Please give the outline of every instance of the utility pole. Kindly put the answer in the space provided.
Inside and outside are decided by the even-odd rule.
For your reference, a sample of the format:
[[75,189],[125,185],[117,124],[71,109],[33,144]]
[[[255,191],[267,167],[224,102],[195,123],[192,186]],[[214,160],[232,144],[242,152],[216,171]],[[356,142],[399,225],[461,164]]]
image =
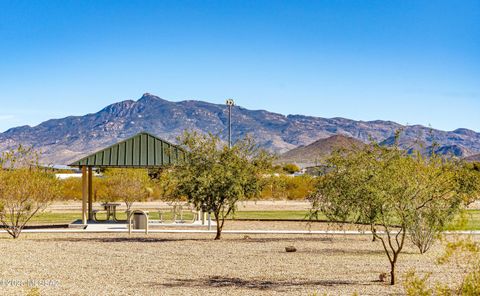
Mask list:
[[235,104],[233,99],[227,99],[226,102],[227,107],[228,105],[229,110],[228,127],[228,140],[229,148],[233,147],[232,146],[232,129],[231,120],[232,112],[232,108]]

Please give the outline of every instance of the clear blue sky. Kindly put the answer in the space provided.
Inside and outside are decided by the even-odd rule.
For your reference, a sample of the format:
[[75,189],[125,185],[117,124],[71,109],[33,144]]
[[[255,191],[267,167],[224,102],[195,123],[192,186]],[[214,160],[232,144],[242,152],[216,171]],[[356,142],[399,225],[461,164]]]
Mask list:
[[0,132],[17,125],[34,125],[48,119],[95,112],[113,102],[128,99],[137,99],[146,91],[170,100],[197,99],[221,104],[229,96],[246,108],[271,110],[285,114],[303,114],[326,117],[342,117],[365,120],[386,119],[402,123],[431,125],[436,128],[449,130],[464,127],[480,131],[480,1],[431,1],[326,1],[273,1],[118,1],[97,0],[93,1],[19,1],[0,0]]

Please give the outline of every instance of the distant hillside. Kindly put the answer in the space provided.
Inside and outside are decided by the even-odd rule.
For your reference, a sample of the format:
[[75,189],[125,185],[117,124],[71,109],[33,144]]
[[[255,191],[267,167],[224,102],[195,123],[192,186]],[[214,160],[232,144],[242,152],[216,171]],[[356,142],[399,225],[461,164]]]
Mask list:
[[[427,140],[419,134],[409,134],[407,130],[407,132],[401,134],[401,137],[399,138],[398,145],[402,148],[407,150],[410,152],[417,151],[421,152],[424,156],[432,155],[433,152],[439,155],[450,156],[454,157],[463,158],[474,154],[474,150],[465,147],[461,141],[457,144],[450,144],[442,145],[442,141],[435,140],[435,146],[431,140],[432,136],[427,137]],[[389,146],[394,145],[395,140],[395,136],[393,136],[388,138],[381,142],[382,145]]]
[[313,166],[320,162],[332,154],[332,152],[342,149],[351,150],[365,145],[363,142],[353,138],[341,135],[336,135],[331,137],[319,140],[309,145],[296,148],[285,153],[280,156],[278,162],[283,163],[295,163],[303,167]]
[[473,162],[480,162],[480,154],[475,154],[477,155],[473,155],[465,158],[466,161]]
[[[172,102],[146,92],[139,100],[128,100],[113,104],[95,113],[49,120],[34,127],[26,126],[17,127],[0,134],[0,151],[11,149],[19,144],[31,146],[43,152],[41,161],[45,163],[66,164],[83,156],[140,132],[145,131],[173,142],[186,129],[217,134],[226,140],[228,116],[226,106],[200,101],[191,100],[176,102]],[[378,120],[374,121],[358,121],[342,118],[324,118],[300,115],[284,115],[262,110],[249,110],[235,105],[233,109],[233,141],[249,134],[254,137],[261,146],[273,152],[281,154],[300,146],[307,146],[320,139],[325,139],[335,135],[343,135],[366,143],[371,139],[379,142],[390,139],[399,128],[404,130],[402,147],[406,148],[419,139],[426,147],[431,146],[433,142],[439,143],[441,149],[453,151],[463,157],[480,153],[480,134],[466,129],[451,131],[432,130],[423,126],[403,126],[394,122]]]
[[[454,156],[452,157],[464,158],[465,156],[472,155],[472,151],[461,145],[446,145],[435,148],[435,153],[439,155]],[[431,155],[431,151],[434,149],[431,146],[427,148],[427,153]]]

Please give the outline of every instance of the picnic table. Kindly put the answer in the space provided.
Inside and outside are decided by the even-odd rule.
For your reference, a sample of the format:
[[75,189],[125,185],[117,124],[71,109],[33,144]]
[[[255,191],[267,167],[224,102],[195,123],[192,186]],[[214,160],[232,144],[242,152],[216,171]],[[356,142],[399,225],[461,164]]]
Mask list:
[[167,207],[163,207],[158,210],[160,223],[164,223],[164,214],[171,213],[172,217],[173,223],[178,223],[182,224],[185,223],[184,216],[185,213],[191,213],[193,217],[192,222],[192,223],[198,220],[199,216],[198,215],[198,211],[197,211],[189,204],[184,204],[172,203]]
[[122,204],[118,203],[105,203],[101,204],[104,208],[106,212],[106,219],[107,221],[110,220],[111,217],[113,221],[117,221],[116,214],[116,207],[120,206]]

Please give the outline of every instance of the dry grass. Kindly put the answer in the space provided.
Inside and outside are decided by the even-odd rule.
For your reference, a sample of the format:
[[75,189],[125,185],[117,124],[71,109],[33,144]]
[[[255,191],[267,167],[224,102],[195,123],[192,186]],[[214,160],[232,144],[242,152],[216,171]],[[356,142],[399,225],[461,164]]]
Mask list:
[[[320,295],[350,295],[356,291],[362,295],[401,295],[403,290],[401,285],[394,287],[378,282],[379,274],[388,271],[388,263],[379,243],[372,243],[369,236],[308,236],[252,235],[246,238],[242,235],[226,235],[222,241],[213,241],[211,235],[179,234],[158,234],[129,236],[124,234],[24,234],[16,241],[0,235],[0,248],[3,254],[0,275],[0,280],[58,280],[58,286],[40,287],[41,295],[311,295],[316,292]],[[459,276],[454,266],[438,266],[433,262],[443,249],[437,244],[429,254],[420,256],[410,244],[399,260],[399,276],[414,266],[420,273],[433,272],[432,278],[446,283],[458,280]],[[0,295],[25,295],[30,291],[25,287],[10,287],[0,284]],[[285,246],[293,245],[299,250],[295,253],[285,253]]]

